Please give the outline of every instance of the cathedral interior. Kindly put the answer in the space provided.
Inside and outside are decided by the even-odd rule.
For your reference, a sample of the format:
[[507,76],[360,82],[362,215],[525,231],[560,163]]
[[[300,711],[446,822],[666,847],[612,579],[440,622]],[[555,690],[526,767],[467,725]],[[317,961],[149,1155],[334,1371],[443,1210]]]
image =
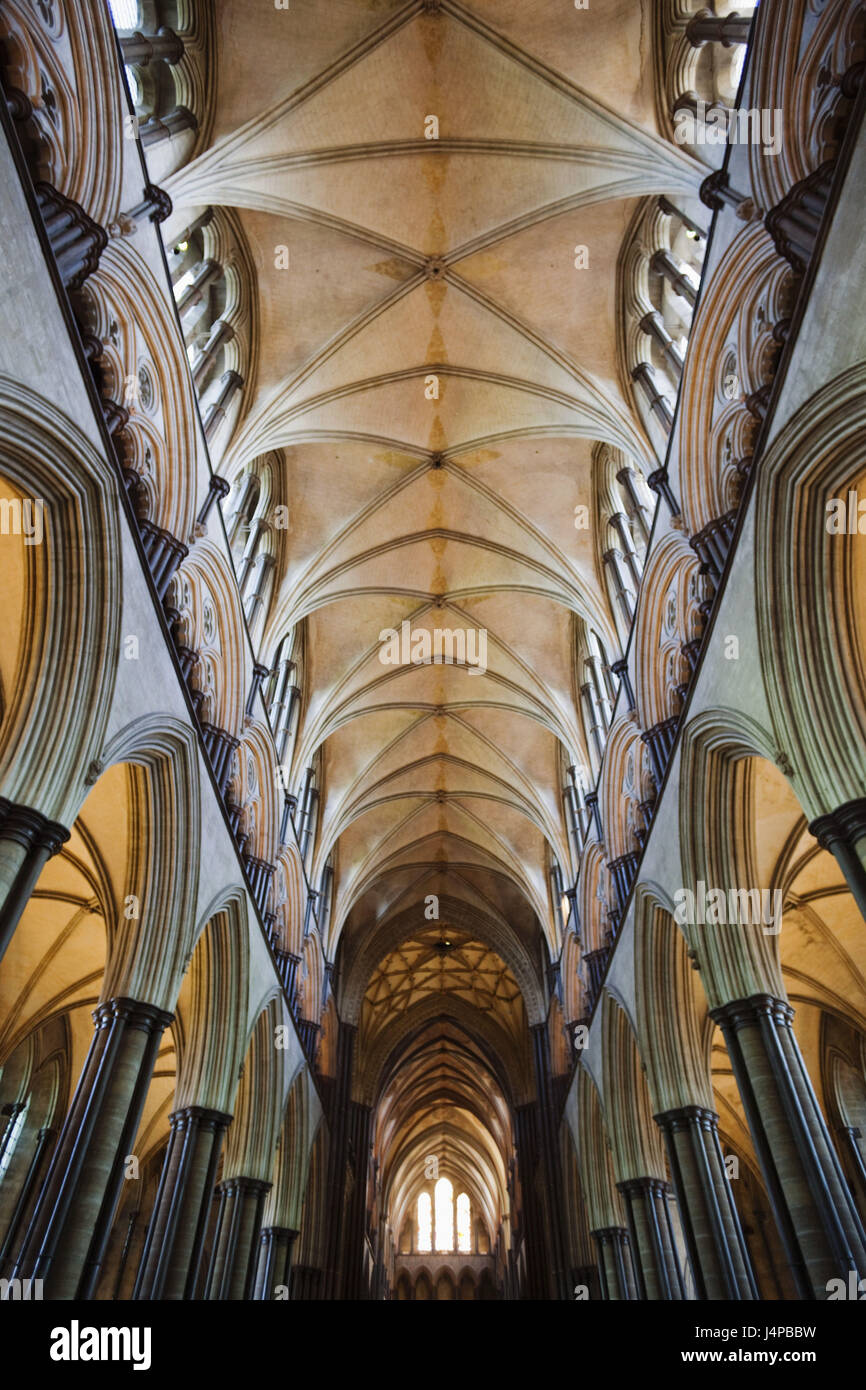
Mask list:
[[0,287],[0,1276],[4,1301],[36,1282],[48,1301],[824,1301],[866,1290],[866,280],[861,248],[866,210],[866,5],[854,0],[174,0],[6,0],[0,9]]

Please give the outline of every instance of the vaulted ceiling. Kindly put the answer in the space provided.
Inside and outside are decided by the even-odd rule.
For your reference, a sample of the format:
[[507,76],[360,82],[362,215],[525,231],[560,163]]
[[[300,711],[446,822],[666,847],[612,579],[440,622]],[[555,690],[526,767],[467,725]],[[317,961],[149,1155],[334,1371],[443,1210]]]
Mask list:
[[[591,452],[597,440],[615,444],[647,469],[655,465],[617,356],[617,262],[626,229],[643,196],[694,194],[699,178],[688,156],[659,137],[655,123],[648,4],[602,0],[583,12],[565,0],[475,0],[474,4],[354,0],[292,0],[290,8],[220,4],[218,81],[211,143],[166,184],[184,218],[209,204],[235,208],[257,268],[260,324],[253,397],[219,464],[228,477],[269,450],[279,458],[291,523],[262,653],[267,658],[285,631],[305,622],[304,694],[294,778],[322,752],[322,814],[312,880],[333,854],[336,898],[326,950],[332,958],[341,934],[351,953],[399,917],[415,940],[378,954],[367,1017],[412,1011],[412,987],[430,990],[435,970],[413,987],[429,894],[446,895],[463,905],[461,956],[485,950],[473,942],[472,915],[497,924],[540,969],[539,932],[555,957],[560,949],[548,881],[550,854],[568,861],[561,796],[561,752],[582,746],[575,675],[574,614],[610,636],[614,629],[593,535],[574,526],[575,507],[592,504]],[[469,630],[486,633],[486,664],[384,664],[381,633],[407,622],[417,629]],[[448,970],[442,996],[459,997],[467,970]],[[578,246],[588,248],[589,270],[574,268]]]

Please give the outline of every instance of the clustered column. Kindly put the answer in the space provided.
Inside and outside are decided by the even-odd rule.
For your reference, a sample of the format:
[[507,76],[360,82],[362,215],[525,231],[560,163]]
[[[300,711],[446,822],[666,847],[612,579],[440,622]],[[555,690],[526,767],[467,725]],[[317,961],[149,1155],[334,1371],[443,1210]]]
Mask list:
[[241,1175],[224,1180],[218,1185],[219,1211],[207,1287],[207,1299],[213,1301],[243,1301],[252,1297],[257,1249],[260,1236],[263,1204],[271,1183]]
[[233,1116],[198,1106],[190,1106],[169,1115],[170,1135],[162,1173],[133,1295],[134,1299],[173,1300],[192,1298],[196,1287],[212,1192],[223,1138]]
[[44,1280],[44,1296],[55,1299],[91,1298],[96,1288],[124,1176],[125,1158],[132,1152],[163,1031],[172,1021],[172,1016],[153,1005],[117,997],[99,1005],[94,1013],[95,1031],[85,1064],[12,1276]]
[[866,1236],[791,1027],[794,1011],[788,1003],[768,995],[758,995],[713,1009],[710,1014],[722,1029],[774,1216],[801,1298],[825,1298],[828,1281],[856,1272],[858,1278],[866,1277]]
[[718,1134],[718,1115],[700,1106],[686,1106],[654,1116],[663,1133],[690,1263],[699,1298],[717,1300],[750,1300],[759,1297],[725,1165]]

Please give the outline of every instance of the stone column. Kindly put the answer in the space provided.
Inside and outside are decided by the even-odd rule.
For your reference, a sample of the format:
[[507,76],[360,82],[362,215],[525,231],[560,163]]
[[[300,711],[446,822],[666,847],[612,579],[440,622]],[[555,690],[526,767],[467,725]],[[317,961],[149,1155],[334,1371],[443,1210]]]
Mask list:
[[612,514],[610,520],[620,540],[622,552],[635,590],[635,595],[639,590],[643,571],[634,546],[628,519],[622,511]]
[[274,1297],[275,1291],[279,1286],[288,1290],[290,1278],[292,1249],[299,1232],[291,1228],[279,1227],[269,1227],[261,1229],[254,1297],[258,1301],[271,1301]]
[[629,629],[633,621],[636,602],[636,596],[627,586],[622,569],[622,554],[615,548],[610,548],[603,553],[602,560],[604,565],[610,573],[615,597],[621,609],[626,626]]
[[635,1273],[640,1298],[650,1300],[678,1301],[685,1297],[685,1290],[677,1252],[668,1198],[669,1184],[655,1177],[643,1177],[620,1182],[617,1186],[625,1201],[634,1256]]
[[635,470],[628,465],[619,470],[616,476],[617,480],[625,491],[631,504],[631,517],[638,525],[644,544],[648,544],[651,528],[647,513],[647,505],[640,493]]
[[204,527],[206,523],[211,510],[215,502],[225,497],[231,491],[229,482],[216,474],[211,474],[208,485],[208,492],[196,519],[196,525]]
[[[330,1139],[328,1150],[324,1297],[333,1299],[338,1296],[341,1280],[345,1223],[344,1198],[346,1170],[348,1159],[349,1127],[354,1050],[357,1037],[357,1027],[345,1022],[338,1022],[336,1075],[332,1090],[332,1102],[329,1115]],[[308,1046],[299,1020],[299,1032],[306,1051]]]
[[546,1256],[542,1217],[536,1183],[536,1172],[538,1165],[539,1108],[536,1101],[515,1108],[515,1140],[522,1201],[520,1231],[525,1252],[525,1287],[522,1292],[525,1299],[540,1301],[550,1299],[549,1276],[550,1263]]
[[92,1297],[100,1276],[103,1257],[124,1178],[124,1167],[136,1137],[162,1035],[173,1016],[151,1005],[124,998],[115,998],[100,1005],[93,1013],[96,1029],[84,1067],[13,1273],[14,1277],[44,1279],[47,1299],[86,1299]]
[[707,232],[690,217],[663,195],[658,200],[659,209],[664,215],[676,218],[682,223],[697,241],[707,241]]
[[722,1029],[777,1226],[800,1297],[825,1299],[828,1280],[847,1277],[854,1270],[859,1278],[866,1278],[866,1236],[791,1027],[794,1011],[788,1003],[764,994],[714,1008],[710,1015]]
[[646,481],[649,488],[663,498],[673,518],[678,518],[682,514],[677,500],[670,485],[666,469],[661,468],[649,474]]
[[0,797],[0,961],[3,956],[45,864],[69,838],[70,831],[59,823],[50,821],[40,812]]
[[653,368],[648,362],[642,362],[633,369],[631,375],[634,382],[641,387],[648,404],[651,413],[655,415],[665,433],[670,434],[673,424],[673,414],[665,397],[656,389]]
[[208,1301],[243,1301],[252,1298],[256,1254],[259,1240],[264,1200],[271,1183],[244,1176],[225,1179],[219,1186],[220,1204],[206,1295]]
[[61,279],[67,291],[79,290],[87,278],[97,270],[100,257],[108,242],[108,233],[89,216],[80,205],[44,181],[38,181],[33,185],[46,233],[49,239]]
[[674,291],[694,308],[697,297],[697,290],[691,281],[677,265],[670,253],[664,250],[658,250],[652,257],[650,263],[651,269],[669,283]]
[[862,916],[866,918],[866,834],[866,797],[843,804],[834,812],[820,816],[810,824],[809,829],[822,848],[833,854],[843,873]]
[[686,36],[692,46],[697,47],[709,42],[718,43],[727,48],[748,43],[752,19],[734,13],[721,17],[714,16],[709,9],[705,9],[692,18],[686,28]]
[[166,1155],[133,1294],[133,1299],[154,1300],[178,1300],[191,1298],[200,1259],[219,1156],[225,1132],[232,1119],[230,1115],[197,1106],[190,1106],[169,1115],[170,1135]]
[[550,1254],[552,1258],[552,1278],[554,1299],[565,1300],[571,1295],[568,1281],[568,1264],[565,1246],[565,1230],[562,1177],[559,1145],[557,1141],[557,1117],[553,1092],[548,1028],[546,1022],[531,1027],[536,1088],[539,1102],[539,1147],[550,1228]]
[[225,418],[232,400],[237,391],[243,386],[243,377],[234,370],[227,370],[220,379],[221,391],[217,399],[209,408],[204,421],[204,429],[207,441],[211,441]]
[[192,367],[192,374],[194,383],[197,389],[201,388],[208,370],[216,359],[220,349],[235,337],[233,326],[219,318],[212,326],[207,340],[198,355]]
[[752,1300],[759,1296],[718,1137],[718,1115],[699,1106],[689,1106],[654,1115],[663,1133],[690,1262],[699,1298],[717,1300]]
[[184,43],[169,27],[161,26],[156,34],[146,36],[138,31],[129,36],[120,38],[119,42],[124,64],[146,66],[153,60],[163,60],[171,65],[177,64],[184,55]]
[[628,1231],[621,1227],[608,1227],[590,1232],[597,1246],[598,1266],[602,1297],[606,1301],[633,1301],[638,1297],[632,1261],[632,1255]]
[[349,1162],[354,1176],[347,1212],[344,1260],[343,1299],[349,1301],[358,1301],[369,1294],[364,1281],[368,1181],[373,1117],[372,1108],[359,1102],[351,1102],[350,1114]]
[[152,115],[140,129],[140,138],[142,146],[146,148],[166,141],[185,130],[196,130],[198,126],[196,118],[190,110],[183,106],[178,106],[161,119]]
[[199,263],[195,270],[193,279],[181,292],[177,299],[177,312],[182,317],[191,308],[198,305],[211,285],[223,275],[223,267],[211,257]]
[[641,329],[656,342],[672,370],[675,379],[677,383],[683,374],[684,360],[678,348],[668,332],[658,311],[654,310],[645,315],[640,324]]
[[676,714],[661,721],[641,734],[641,738],[648,746],[654,773],[658,787],[662,785],[675,741],[679,720]]

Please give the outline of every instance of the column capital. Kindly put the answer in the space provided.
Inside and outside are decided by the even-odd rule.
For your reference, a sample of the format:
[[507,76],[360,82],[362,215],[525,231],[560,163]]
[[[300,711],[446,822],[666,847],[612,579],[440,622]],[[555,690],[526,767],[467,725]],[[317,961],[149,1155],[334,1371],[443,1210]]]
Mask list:
[[714,212],[720,212],[726,205],[733,208],[737,217],[747,222],[755,215],[755,205],[753,199],[736,190],[730,185],[727,172],[723,170],[717,170],[705,178],[700,187],[699,196],[702,202]]
[[662,1130],[672,1133],[698,1128],[708,1131],[717,1130],[719,1118],[715,1111],[696,1105],[690,1105],[654,1114],[653,1118]]
[[666,1195],[672,1191],[671,1183],[662,1178],[650,1176],[645,1176],[625,1180],[616,1183],[617,1190],[624,1195],[642,1196],[647,1195],[657,1196]]
[[627,1227],[613,1226],[593,1229],[590,1234],[602,1243],[612,1242],[623,1243],[629,1243],[629,1233]]
[[680,508],[670,485],[666,468],[660,468],[649,474],[646,481],[652,491],[663,497],[673,517],[680,517]]
[[127,1026],[151,1033],[164,1030],[174,1021],[174,1015],[151,1004],[142,1002],[126,997],[115,997],[99,1004],[93,1012],[93,1017],[97,1029],[106,1027],[116,1020],[122,1020]]
[[63,844],[69,839],[70,831],[60,823],[51,821],[41,812],[21,804],[14,803],[0,796],[0,838],[14,841],[26,850],[35,849],[46,849],[50,857],[57,853]]
[[860,840],[866,837],[866,798],[859,798],[843,804],[832,812],[821,815],[810,823],[808,829],[824,850],[832,851],[834,844],[840,843],[850,849]]
[[794,1010],[790,1004],[774,996],[760,994],[741,1000],[733,1001],[709,1010],[710,1017],[723,1028],[728,1027],[738,1032],[742,1027],[758,1025],[762,1019],[766,1018],[778,1025],[790,1026],[794,1016]]
[[197,1128],[219,1130],[227,1128],[233,1121],[233,1115],[196,1105],[190,1105],[175,1111],[169,1115],[169,1122],[172,1129],[183,1130],[195,1127]]
[[242,1175],[225,1179],[215,1187],[217,1192],[223,1192],[227,1195],[238,1194],[265,1195],[272,1189],[272,1182],[257,1179]]

